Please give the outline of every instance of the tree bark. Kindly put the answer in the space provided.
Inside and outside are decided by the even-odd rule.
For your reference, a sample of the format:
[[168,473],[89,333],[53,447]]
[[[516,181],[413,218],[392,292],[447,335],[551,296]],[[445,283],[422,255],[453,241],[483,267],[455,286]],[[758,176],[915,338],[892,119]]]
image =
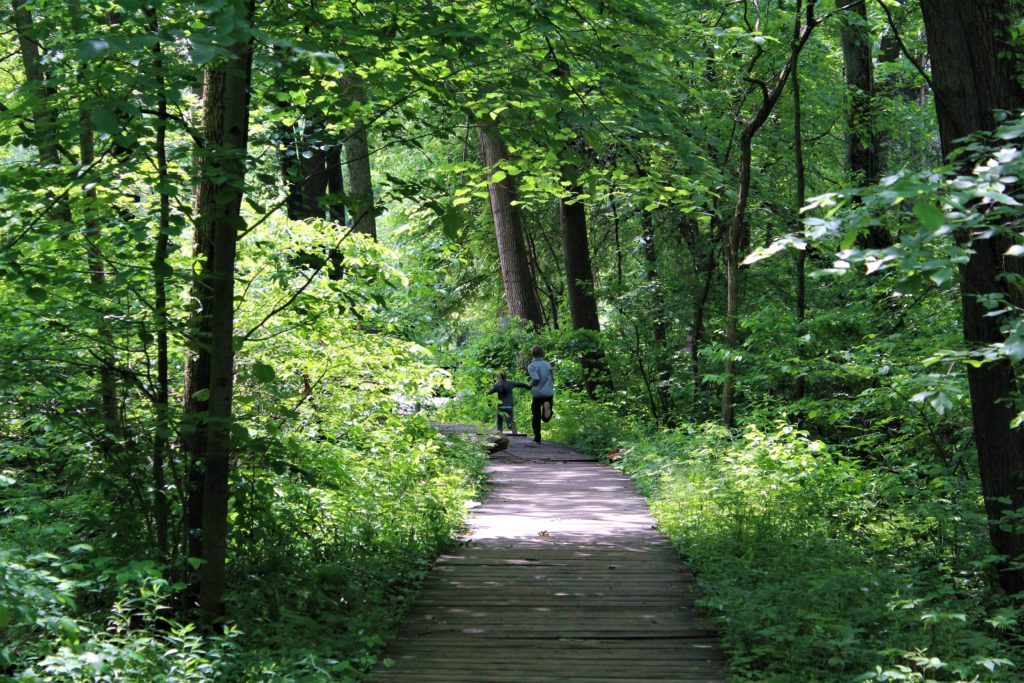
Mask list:
[[[355,232],[366,234],[375,240],[377,239],[376,212],[372,180],[367,128],[363,120],[357,118],[346,136],[344,145],[349,192],[348,197]],[[365,104],[365,91],[360,80],[353,76],[346,76],[341,80],[350,100],[361,105]]]
[[[541,307],[533,274],[530,270],[525,244],[523,224],[520,210],[514,203],[517,198],[516,184],[511,176],[506,176],[497,182],[490,182],[488,187],[492,217],[494,222],[502,278],[510,315],[528,323],[533,329],[539,329],[543,323]],[[480,122],[477,126],[479,141],[483,162],[487,168],[488,179],[492,180],[497,169],[496,165],[508,157],[507,149],[498,134],[494,123]]]
[[[200,476],[201,488],[191,492],[200,496],[200,511],[190,510],[191,520],[201,519],[200,529],[190,528],[190,539],[198,532],[202,563],[199,570],[199,607],[210,616],[220,613],[226,584],[226,559],[234,361],[234,272],[237,235],[242,222],[240,212],[246,164],[252,52],[249,27],[254,12],[253,0],[232,0],[220,12],[230,12],[236,20],[236,29],[224,39],[232,55],[227,61],[205,70],[203,92],[202,146],[198,162],[199,183],[195,195],[195,254],[200,261],[192,292],[198,306],[190,319],[192,351],[187,387],[187,412],[194,416],[194,433],[190,440],[192,464]],[[221,18],[215,13],[210,21]]]
[[325,218],[329,209],[323,205],[322,200],[328,192],[329,176],[328,153],[331,147],[325,139],[326,131],[322,124],[306,123],[301,130],[294,124],[286,128],[284,137],[288,143],[282,154],[282,165],[288,189],[286,204],[288,217],[293,220],[301,220],[311,218]]
[[[793,128],[794,143],[795,175],[795,229],[799,232],[801,225],[799,215],[806,202],[806,170],[803,146],[801,85],[799,73],[799,56],[794,62],[792,73],[792,88],[794,115]],[[798,339],[802,335],[806,314],[806,265],[809,246],[796,252],[796,301],[795,312]],[[806,376],[802,369],[796,380],[795,394],[797,399],[802,399],[806,393]],[[794,41],[798,39],[799,28],[795,27]]]
[[[854,182],[870,185],[877,183],[880,177],[879,150],[875,106],[875,83],[872,56],[872,38],[868,25],[866,0],[862,0],[846,7],[844,20],[841,26],[841,41],[847,90],[846,133],[846,167]],[[892,237],[888,231],[877,226],[871,226],[866,234],[860,237],[857,244],[863,248],[881,249],[892,245]],[[837,5],[843,5],[845,0],[837,0]]]
[[[160,561],[167,561],[170,556],[169,530],[170,518],[165,477],[165,462],[169,453],[169,341],[167,297],[167,276],[171,268],[168,264],[171,214],[167,146],[168,106],[164,68],[162,42],[158,39],[152,48],[158,92],[158,105],[156,136],[156,147],[159,201],[159,218],[152,266],[154,282],[154,313],[157,349],[157,375],[153,401],[156,419],[151,464],[153,483],[153,513],[155,524],[158,556]],[[151,32],[158,37],[160,28],[155,9],[147,8]]]
[[[846,130],[846,161],[848,169],[859,183],[872,184],[876,182],[879,174],[876,156],[877,145],[873,110],[874,82],[871,35],[867,25],[867,15],[866,0],[861,1],[847,6],[840,31],[847,92]],[[846,4],[839,0],[838,4]]]
[[[654,343],[654,361],[658,379],[656,388],[663,419],[667,419],[670,414],[670,400],[667,388],[672,376],[671,365],[666,358],[667,327],[665,311],[664,295],[658,270],[658,259],[654,215],[649,211],[643,211],[641,215],[642,229],[641,239],[643,246],[646,284],[650,291],[652,302],[652,328]],[[617,246],[617,256],[621,263],[621,249]]]
[[[975,132],[992,130],[997,124],[994,112],[998,109],[1017,109],[1024,106],[1024,93],[1017,79],[1020,57],[1007,40],[1006,31],[1021,15],[1020,3],[997,0],[920,0],[927,36],[943,155],[950,156],[958,139]],[[1010,428],[1015,416],[1019,382],[1013,366],[1005,359],[967,368],[975,440],[991,539],[996,551],[1007,559],[998,575],[1007,593],[1024,592],[1024,571],[1018,567],[1024,556],[1024,537],[1016,520],[1004,521],[1004,517],[1024,511],[1024,430]],[[1010,285],[1003,276],[1008,269],[1003,257],[1010,241],[997,235],[965,234],[962,230],[956,237],[973,250],[968,262],[960,267],[964,337],[969,346],[979,348],[1004,341],[999,318],[991,316],[980,299],[995,292],[1011,299]]]
[[570,196],[559,200],[559,210],[567,284],[568,301],[573,329],[578,331],[582,330],[593,333],[584,338],[580,360],[584,378],[585,390],[590,398],[595,398],[598,387],[608,387],[608,371],[600,341],[600,326],[587,231],[586,206],[579,198],[580,188],[574,184],[569,187]]
[[[33,142],[36,146],[38,157],[44,166],[49,165],[57,166],[60,162],[59,151],[59,135],[57,125],[57,114],[51,101],[54,93],[47,82],[42,65],[40,46],[32,36],[33,20],[30,10],[26,6],[26,0],[12,0],[12,17],[18,41],[26,83],[35,92],[31,104],[33,123]],[[59,218],[67,221],[71,219],[70,210],[66,202],[62,201],[55,208]]]
[[[117,437],[121,432],[117,398],[118,387],[114,369],[114,336],[103,315],[97,324],[97,333],[106,350],[100,352],[101,364],[98,371],[100,387],[100,408],[104,433],[100,441],[105,451],[109,452],[112,446],[113,437]],[[83,189],[84,200],[82,210],[82,219],[85,227],[84,236],[86,243],[87,260],[91,283],[98,294],[106,289],[106,269],[100,244],[102,229],[100,219],[97,213],[98,194],[93,183],[87,183]],[[79,156],[80,166],[83,171],[92,167],[96,161],[95,150],[95,137],[91,120],[91,111],[85,98],[79,100]],[[84,30],[82,9],[78,0],[72,0],[69,4],[74,29],[81,34]],[[86,73],[84,64],[78,75],[79,84],[84,85]]]

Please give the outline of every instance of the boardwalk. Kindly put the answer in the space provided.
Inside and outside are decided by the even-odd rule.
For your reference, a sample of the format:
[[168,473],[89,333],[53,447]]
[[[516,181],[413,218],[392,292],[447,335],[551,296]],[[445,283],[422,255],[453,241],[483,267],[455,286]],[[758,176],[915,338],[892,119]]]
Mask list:
[[645,502],[626,477],[588,457],[554,445],[515,438],[507,451],[496,454],[490,467],[492,488],[471,516],[467,545],[439,559],[386,655],[394,664],[389,668],[380,665],[369,680],[382,682],[509,683],[661,681],[726,681],[724,662],[711,626],[694,613],[695,581],[663,535],[656,531]]

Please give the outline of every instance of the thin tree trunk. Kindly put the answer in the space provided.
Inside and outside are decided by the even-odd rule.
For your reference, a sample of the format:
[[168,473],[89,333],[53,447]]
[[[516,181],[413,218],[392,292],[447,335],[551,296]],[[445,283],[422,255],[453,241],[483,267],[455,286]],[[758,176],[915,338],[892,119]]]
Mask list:
[[690,356],[693,379],[694,391],[698,390],[702,383],[700,376],[699,359],[699,349],[704,337],[704,322],[706,306],[714,279],[715,267],[715,262],[714,258],[709,258],[709,263],[706,267],[704,284],[694,304],[694,312],[692,332],[690,336]]
[[247,144],[252,51],[249,32],[254,0],[235,0],[224,7],[236,17],[246,19],[230,38],[231,60],[207,70],[204,75],[202,137],[204,146],[199,161],[199,180],[195,200],[195,252],[203,261],[192,290],[199,306],[191,318],[193,353],[187,388],[188,412],[197,417],[191,447],[192,464],[201,474],[201,496],[201,513],[190,510],[191,519],[200,518],[199,539],[203,562],[199,569],[199,606],[208,616],[220,613],[226,584],[226,559],[234,361],[233,333],[234,311],[234,267],[244,181]]
[[[1024,93],[1018,80],[1020,53],[1012,48],[1006,32],[1021,16],[1020,7],[1000,0],[920,0],[927,35],[943,154],[948,158],[958,139],[975,132],[991,130],[996,126],[995,109],[1017,109],[1024,106]],[[1015,416],[1019,382],[1012,364],[1005,359],[967,367],[975,440],[991,540],[997,552],[1006,558],[999,571],[999,580],[1008,593],[1024,592],[1024,569],[1019,568],[1024,555],[1024,537],[1016,520],[1024,508],[1024,431],[1010,427]],[[995,293],[1011,298],[1003,255],[1011,241],[1000,236],[970,235],[961,230],[957,237],[961,243],[972,247],[969,261],[960,267],[964,336],[969,346],[980,349],[1004,341],[999,318],[992,316],[980,299]]]
[[[12,17],[18,40],[26,82],[34,92],[32,97],[33,139],[41,165],[56,169],[60,163],[60,147],[57,112],[53,103],[54,92],[47,82],[43,66],[40,46],[32,36],[33,17],[24,0],[12,0]],[[104,452],[109,452],[112,438],[121,433],[117,401],[117,384],[112,362],[113,338],[109,326],[100,321],[97,326],[99,336],[105,348],[99,370],[100,386],[99,410],[104,432],[100,440]],[[101,234],[100,223],[96,214],[97,193],[90,185],[84,191],[84,215],[87,262],[91,283],[101,293],[106,283],[105,270],[99,246]],[[80,134],[79,139],[81,168],[88,168],[95,162],[94,139],[88,108],[83,104],[79,111]],[[53,214],[59,220],[69,224],[72,219],[71,208],[66,199],[54,198]],[[83,16],[76,1],[72,6],[73,21],[79,24]]]
[[[97,333],[103,345],[107,350],[101,353],[101,365],[98,372],[100,388],[100,403],[104,435],[101,440],[105,451],[110,451],[112,438],[119,436],[121,431],[117,399],[117,381],[115,376],[113,355],[114,343],[113,332],[103,319],[97,322]],[[106,289],[106,271],[101,249],[102,228],[97,212],[98,194],[93,183],[87,183],[83,190],[84,198],[82,216],[85,227],[84,235],[91,283],[98,294]],[[95,162],[95,138],[91,120],[91,112],[84,98],[79,102],[79,161],[82,169],[89,169]],[[80,34],[84,31],[83,21],[84,15],[79,0],[72,0],[69,5],[73,25]],[[85,79],[84,70],[78,73],[79,84],[83,84]]]
[[641,238],[644,253],[645,279],[651,294],[652,304],[652,328],[654,343],[655,366],[658,376],[657,391],[663,418],[667,418],[670,413],[668,387],[672,376],[671,365],[665,357],[667,338],[667,328],[665,312],[664,295],[658,270],[658,260],[654,216],[650,211],[641,211],[642,231]]
[[[349,193],[348,198],[351,209],[354,231],[368,235],[373,239],[377,240],[376,213],[371,170],[367,128],[361,119],[357,119],[346,136],[344,145]],[[341,80],[350,100],[361,105],[365,104],[365,91],[360,80],[354,76],[346,76]]]
[[559,329],[558,305],[560,296],[560,291],[552,281],[549,275],[544,272],[540,266],[539,255],[534,238],[528,230],[525,235],[532,272],[536,274],[539,287],[538,294],[543,293],[547,299],[550,317],[548,321],[552,329]]
[[[168,263],[171,215],[167,147],[168,105],[167,101],[162,46],[159,37],[153,47],[154,67],[158,91],[158,113],[156,133],[156,147],[159,201],[159,216],[153,262],[154,292],[154,316],[156,328],[157,358],[157,376],[153,402],[156,418],[151,465],[153,481],[153,514],[155,521],[158,555],[162,562],[170,558],[168,532],[170,519],[165,477],[165,461],[169,453],[168,446],[170,432],[169,415],[169,341],[166,278],[171,269]],[[154,36],[159,36],[160,27],[154,10],[150,8],[147,13],[151,21],[150,28]]]
[[[540,303],[534,278],[529,268],[528,256],[526,252],[521,212],[515,202],[517,198],[517,190],[513,178],[502,173],[503,177],[497,182],[490,182],[488,187],[492,217],[494,222],[502,278],[510,315],[528,323],[533,329],[539,329],[543,323]],[[487,168],[488,179],[492,180],[497,170],[496,165],[507,158],[507,151],[493,122],[482,122],[477,125],[479,142],[484,164]]]
[[[740,172],[737,202],[726,238],[726,270],[727,300],[725,345],[727,351],[721,396],[721,419],[724,425],[732,427],[735,421],[734,398],[735,355],[739,347],[738,333],[739,291],[739,269],[741,249],[746,237],[746,213],[749,197],[753,138],[763,125],[774,108],[802,49],[817,23],[814,14],[816,0],[809,0],[806,10],[806,22],[798,30],[797,39],[793,42],[788,60],[769,89],[765,84],[761,103],[751,119],[745,122],[739,139],[740,159]],[[798,1],[795,21],[800,27],[802,2]]]
[[[799,74],[799,55],[794,62],[792,73],[792,86],[794,117],[793,124],[796,192],[795,201],[795,229],[799,231],[801,225],[799,215],[806,202],[806,171],[803,146],[802,119],[801,84]],[[806,313],[806,264],[809,246],[796,252],[796,316],[798,344],[802,336]],[[796,399],[802,399],[806,393],[806,373],[801,369],[796,381]],[[795,27],[794,41],[799,39],[799,28]]]

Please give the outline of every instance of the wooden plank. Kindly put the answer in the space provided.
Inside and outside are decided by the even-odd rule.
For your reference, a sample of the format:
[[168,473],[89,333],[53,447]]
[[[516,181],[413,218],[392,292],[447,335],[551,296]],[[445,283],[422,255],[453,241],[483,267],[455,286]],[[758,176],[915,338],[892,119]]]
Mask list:
[[574,681],[581,683],[622,683],[626,681],[726,681],[727,668],[713,628],[696,610],[696,582],[666,538],[657,531],[645,503],[625,476],[561,447],[512,439],[509,450],[491,458],[491,487],[469,519],[466,544],[442,556],[433,567],[386,655],[392,666],[378,665],[368,681],[535,683]]

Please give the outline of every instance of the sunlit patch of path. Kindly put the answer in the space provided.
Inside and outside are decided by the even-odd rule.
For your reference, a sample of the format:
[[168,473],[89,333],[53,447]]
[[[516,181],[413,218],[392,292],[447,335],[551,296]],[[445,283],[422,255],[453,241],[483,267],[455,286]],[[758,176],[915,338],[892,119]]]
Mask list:
[[535,444],[523,437],[513,438],[508,449],[493,456],[489,469],[492,487],[470,517],[466,546],[439,559],[386,654],[393,666],[379,666],[369,681],[508,683],[662,681],[726,681],[727,675],[715,632],[695,611],[696,589],[694,579],[664,536],[656,530],[645,501],[625,476],[585,456],[552,443]]

